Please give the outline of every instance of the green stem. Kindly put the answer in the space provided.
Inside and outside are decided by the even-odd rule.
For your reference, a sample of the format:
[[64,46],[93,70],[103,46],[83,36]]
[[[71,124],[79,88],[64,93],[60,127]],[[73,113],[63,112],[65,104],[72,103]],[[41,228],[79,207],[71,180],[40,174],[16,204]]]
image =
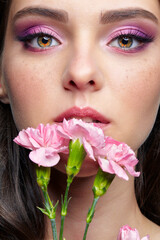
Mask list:
[[51,221],[52,230],[53,234],[53,239],[56,240],[57,240],[57,235],[56,224],[55,219],[50,219]]
[[84,233],[83,240],[87,239],[86,238],[89,226],[89,223],[86,223],[85,232]]
[[65,216],[61,216],[61,220],[60,233],[59,240],[62,240],[63,238],[63,234],[64,224]]
[[45,207],[46,205],[49,206],[48,195],[47,190],[46,189],[42,189],[43,194],[45,202]]
[[68,194],[70,186],[73,180],[73,178],[69,176],[68,175],[67,184],[67,185],[64,198],[64,202],[62,203],[61,216],[61,222],[60,231],[59,240],[63,240],[63,234],[64,226],[65,216],[67,215],[68,199]]
[[[44,196],[45,204],[46,209],[51,208],[49,209],[53,209],[53,206],[48,193],[47,190],[47,188],[42,188],[43,196]],[[56,224],[55,217],[51,219],[50,217],[50,219],[52,228],[53,238],[55,240],[59,239],[57,237],[57,233]]]
[[92,205],[88,212],[86,222],[85,232],[83,238],[83,240],[86,240],[86,238],[89,226],[93,218],[95,210],[96,205],[99,199],[99,197],[97,197],[93,199]]

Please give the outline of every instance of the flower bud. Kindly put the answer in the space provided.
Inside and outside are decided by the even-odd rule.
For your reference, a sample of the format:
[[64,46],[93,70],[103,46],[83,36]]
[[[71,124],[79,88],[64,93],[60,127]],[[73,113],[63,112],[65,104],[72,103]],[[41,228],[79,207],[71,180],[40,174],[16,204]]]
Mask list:
[[47,189],[47,187],[49,183],[50,179],[50,175],[51,171],[50,167],[45,167],[39,166],[41,167],[36,166],[37,184],[38,182],[38,184],[42,189],[43,190]]
[[99,168],[98,172],[95,178],[92,190],[94,194],[94,198],[100,197],[100,196],[104,195],[107,190],[109,187],[115,176],[115,174],[111,174],[106,172],[104,172]]
[[81,166],[86,155],[85,148],[84,150],[83,144],[81,144],[79,139],[74,140],[76,141],[71,140],[69,144],[69,156],[66,168],[66,174],[72,178],[78,174],[80,170]]
[[146,236],[141,239],[140,238],[138,230],[134,228],[133,230],[130,226],[126,225],[124,225],[124,226],[120,228],[119,234],[117,240],[129,240],[127,239],[131,240],[129,239],[133,240],[131,239],[136,240],[148,240],[150,239],[148,234],[147,236]]

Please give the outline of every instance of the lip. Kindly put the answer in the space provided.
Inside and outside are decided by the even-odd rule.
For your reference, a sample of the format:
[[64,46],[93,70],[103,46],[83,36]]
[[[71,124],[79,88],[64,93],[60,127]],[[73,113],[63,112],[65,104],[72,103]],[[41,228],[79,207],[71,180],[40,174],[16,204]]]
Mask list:
[[82,108],[76,107],[72,107],[59,115],[53,120],[56,122],[62,122],[64,118],[67,120],[74,118],[81,119],[87,122],[92,122],[96,125],[100,126],[101,125],[105,125],[110,123],[110,121],[105,117],[97,111],[89,107]]

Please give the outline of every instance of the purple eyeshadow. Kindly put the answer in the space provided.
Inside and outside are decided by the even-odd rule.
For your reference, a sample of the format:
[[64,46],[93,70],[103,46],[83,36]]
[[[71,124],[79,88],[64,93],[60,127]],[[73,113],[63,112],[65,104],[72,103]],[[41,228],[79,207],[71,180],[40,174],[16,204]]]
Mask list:
[[[105,40],[107,47],[111,48],[110,49],[119,53],[126,54],[134,53],[138,52],[148,46],[148,44],[152,42],[154,39],[156,35],[156,33],[154,33],[154,31],[147,30],[139,27],[131,26],[122,26],[109,34],[106,40]],[[130,40],[135,41],[137,41],[133,43],[137,43],[132,48],[132,44],[131,43],[130,47],[123,47],[120,45],[118,45],[119,41],[123,41],[121,40],[125,38],[129,40],[124,40],[124,42]],[[114,44],[116,45],[112,45],[112,41],[113,42],[116,41]]]
[[21,31],[18,35],[19,38],[24,38],[28,36],[29,35],[35,35],[43,33],[44,34],[49,35],[53,37],[57,38],[61,40],[60,36],[52,29],[47,26],[43,25],[38,25],[36,26],[35,26],[28,28],[23,31]]
[[126,27],[121,29],[119,29],[111,34],[110,35],[108,38],[108,42],[109,42],[115,38],[122,35],[129,35],[134,37],[135,35],[135,39],[137,37],[139,37],[143,39],[153,39],[153,34],[146,33],[142,30],[137,28],[135,28],[131,26],[130,27]]
[[[112,47],[108,44],[114,40],[119,38],[125,36],[132,38],[140,42],[139,46],[125,50],[124,48],[113,47],[115,51],[124,52],[128,53],[135,52],[139,50],[144,48],[149,43],[153,41],[156,35],[156,29],[150,26],[143,25],[142,22],[139,26],[137,22],[134,26],[131,22],[131,24],[122,26],[114,29],[109,33],[108,32],[107,37],[104,38],[106,39],[103,39],[105,46]],[[34,25],[30,23],[30,27],[28,23],[28,25],[21,25],[16,27],[18,28],[15,28],[15,32],[18,40],[24,42],[24,46],[28,48],[28,42],[36,37],[47,35],[50,37],[56,38],[60,43],[64,42],[64,36],[58,33],[57,32],[54,28],[54,27],[42,24],[38,24],[38,23]]]

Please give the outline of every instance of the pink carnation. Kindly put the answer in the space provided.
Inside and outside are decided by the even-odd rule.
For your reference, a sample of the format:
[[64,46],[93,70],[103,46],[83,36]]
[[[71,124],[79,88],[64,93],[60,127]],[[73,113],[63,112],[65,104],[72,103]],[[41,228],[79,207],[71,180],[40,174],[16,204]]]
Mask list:
[[80,119],[76,119],[67,120],[64,119],[63,123],[59,124],[47,125],[40,124],[36,129],[32,128],[28,128],[25,130],[20,131],[18,136],[13,140],[18,144],[28,149],[32,150],[29,155],[30,159],[34,162],[45,167],[50,167],[55,165],[59,162],[60,158],[59,153],[69,153],[69,141],[79,139],[83,145],[87,154],[91,159],[95,160],[97,159],[100,166],[103,171],[118,175],[120,177],[128,181],[128,177],[125,171],[127,170],[132,176],[138,177],[140,173],[139,172],[135,172],[134,168],[138,161],[135,156],[135,154],[127,144],[118,142],[114,140],[110,137],[105,137],[103,132],[101,128],[95,126],[94,123],[88,123],[84,122]]
[[104,147],[105,145],[105,139],[104,134],[101,128],[94,126],[94,124],[92,123],[88,123],[84,122],[80,119],[74,119],[68,120],[68,121],[64,119],[63,122],[63,124],[57,127],[57,129],[60,135],[65,138],[68,139],[76,140],[78,138],[81,142],[83,145],[86,152],[91,159],[95,160],[94,151],[95,149]]
[[98,155],[98,162],[102,170],[109,173],[118,175],[121,178],[128,180],[128,176],[125,171],[126,169],[130,174],[131,175],[137,177],[140,175],[140,172],[135,172],[134,168],[138,161],[133,151],[127,144],[118,142],[110,137],[106,137],[106,144],[104,148],[103,149],[99,149],[97,153]]
[[45,127],[43,124],[39,124],[39,125],[36,129],[32,128],[28,128],[25,130],[20,131],[18,136],[13,141],[20,145],[31,150],[32,150],[29,155],[29,158],[34,162],[40,166],[49,167],[56,165],[59,161],[60,157],[58,153],[62,152],[64,153],[68,153],[68,142],[57,134],[56,128],[57,126],[56,125],[50,126],[48,123]]
[[146,236],[141,239],[140,238],[138,231],[135,229],[133,229],[127,225],[126,225],[121,228],[120,229],[120,230],[117,240],[149,240],[149,236]]

